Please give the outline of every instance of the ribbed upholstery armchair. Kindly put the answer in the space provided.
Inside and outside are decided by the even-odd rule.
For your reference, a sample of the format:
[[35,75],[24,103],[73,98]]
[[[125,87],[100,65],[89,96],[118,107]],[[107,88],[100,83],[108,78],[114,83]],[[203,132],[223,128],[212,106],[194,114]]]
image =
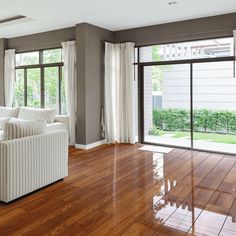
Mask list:
[[64,130],[54,132],[26,137],[12,140],[5,141],[0,143],[0,201],[5,202],[9,202],[34,191],[66,177],[68,174],[68,132]]

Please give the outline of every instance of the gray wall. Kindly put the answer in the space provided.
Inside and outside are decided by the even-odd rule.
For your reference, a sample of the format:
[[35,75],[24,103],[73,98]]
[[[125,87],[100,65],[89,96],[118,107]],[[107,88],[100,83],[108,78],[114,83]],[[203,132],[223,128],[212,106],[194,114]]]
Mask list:
[[60,47],[62,42],[71,40],[75,40],[75,27],[69,27],[71,28],[67,28],[48,32],[41,33],[30,35],[13,38],[8,39],[7,42],[7,46],[9,49],[12,48],[16,49],[16,52],[30,51],[34,50],[47,49],[51,48]]
[[103,100],[104,68],[104,40],[113,41],[113,33],[105,29],[91,25],[86,23],[76,25],[77,50],[78,60],[77,59],[78,67],[78,110],[77,133],[77,143],[82,144],[87,144],[102,140],[101,133],[100,119],[101,113],[101,108],[104,104]]
[[138,46],[156,44],[173,42],[193,40],[200,39],[207,39],[205,38],[232,36],[232,30],[236,29],[236,13],[231,13],[233,14],[229,14],[211,17],[201,18],[197,19],[164,24],[145,27],[138,28],[119,31],[114,33],[115,39],[117,42],[132,41]]

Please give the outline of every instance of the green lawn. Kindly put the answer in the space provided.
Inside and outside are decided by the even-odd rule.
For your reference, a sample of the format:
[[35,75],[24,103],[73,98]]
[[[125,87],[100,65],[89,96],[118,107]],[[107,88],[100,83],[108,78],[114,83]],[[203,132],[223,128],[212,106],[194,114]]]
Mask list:
[[[211,133],[206,133],[194,132],[194,136],[193,134],[194,140],[203,140],[212,142],[223,143],[232,144],[236,144],[236,135],[221,134]],[[189,132],[185,132],[177,131],[173,133],[173,138],[180,138],[189,137],[190,139],[190,134]],[[168,133],[172,133],[170,132],[166,132],[166,134]]]

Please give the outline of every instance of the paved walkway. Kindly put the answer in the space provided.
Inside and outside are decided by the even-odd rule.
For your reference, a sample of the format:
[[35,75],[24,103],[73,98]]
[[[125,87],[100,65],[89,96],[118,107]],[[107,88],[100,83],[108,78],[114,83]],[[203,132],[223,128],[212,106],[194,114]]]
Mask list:
[[[199,149],[211,151],[225,152],[230,153],[235,153],[236,155],[236,145],[232,144],[219,143],[201,140],[194,140],[194,148]],[[191,146],[191,142],[190,139],[184,138],[175,138],[160,136],[152,136],[148,135],[150,136],[145,136],[145,141],[148,142],[160,144],[173,145],[183,147],[189,147]]]

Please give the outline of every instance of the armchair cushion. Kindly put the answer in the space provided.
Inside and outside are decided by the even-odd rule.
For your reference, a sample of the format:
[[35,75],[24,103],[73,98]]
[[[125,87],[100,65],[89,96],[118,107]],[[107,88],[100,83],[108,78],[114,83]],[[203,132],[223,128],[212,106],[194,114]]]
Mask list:
[[21,119],[31,120],[42,119],[46,121],[48,123],[53,123],[55,119],[56,113],[57,112],[53,109],[41,109],[37,108],[21,107],[19,111],[19,113],[18,118]]
[[46,121],[42,120],[36,120],[38,121],[33,121],[11,122],[7,122],[5,126],[4,131],[3,139],[4,141],[9,140],[16,139],[24,137],[31,136],[39,134],[43,134],[45,131],[46,125]]
[[18,114],[18,110],[20,109],[16,108],[8,107],[0,106],[0,116],[1,118],[6,117],[4,118],[11,117],[17,117]]

